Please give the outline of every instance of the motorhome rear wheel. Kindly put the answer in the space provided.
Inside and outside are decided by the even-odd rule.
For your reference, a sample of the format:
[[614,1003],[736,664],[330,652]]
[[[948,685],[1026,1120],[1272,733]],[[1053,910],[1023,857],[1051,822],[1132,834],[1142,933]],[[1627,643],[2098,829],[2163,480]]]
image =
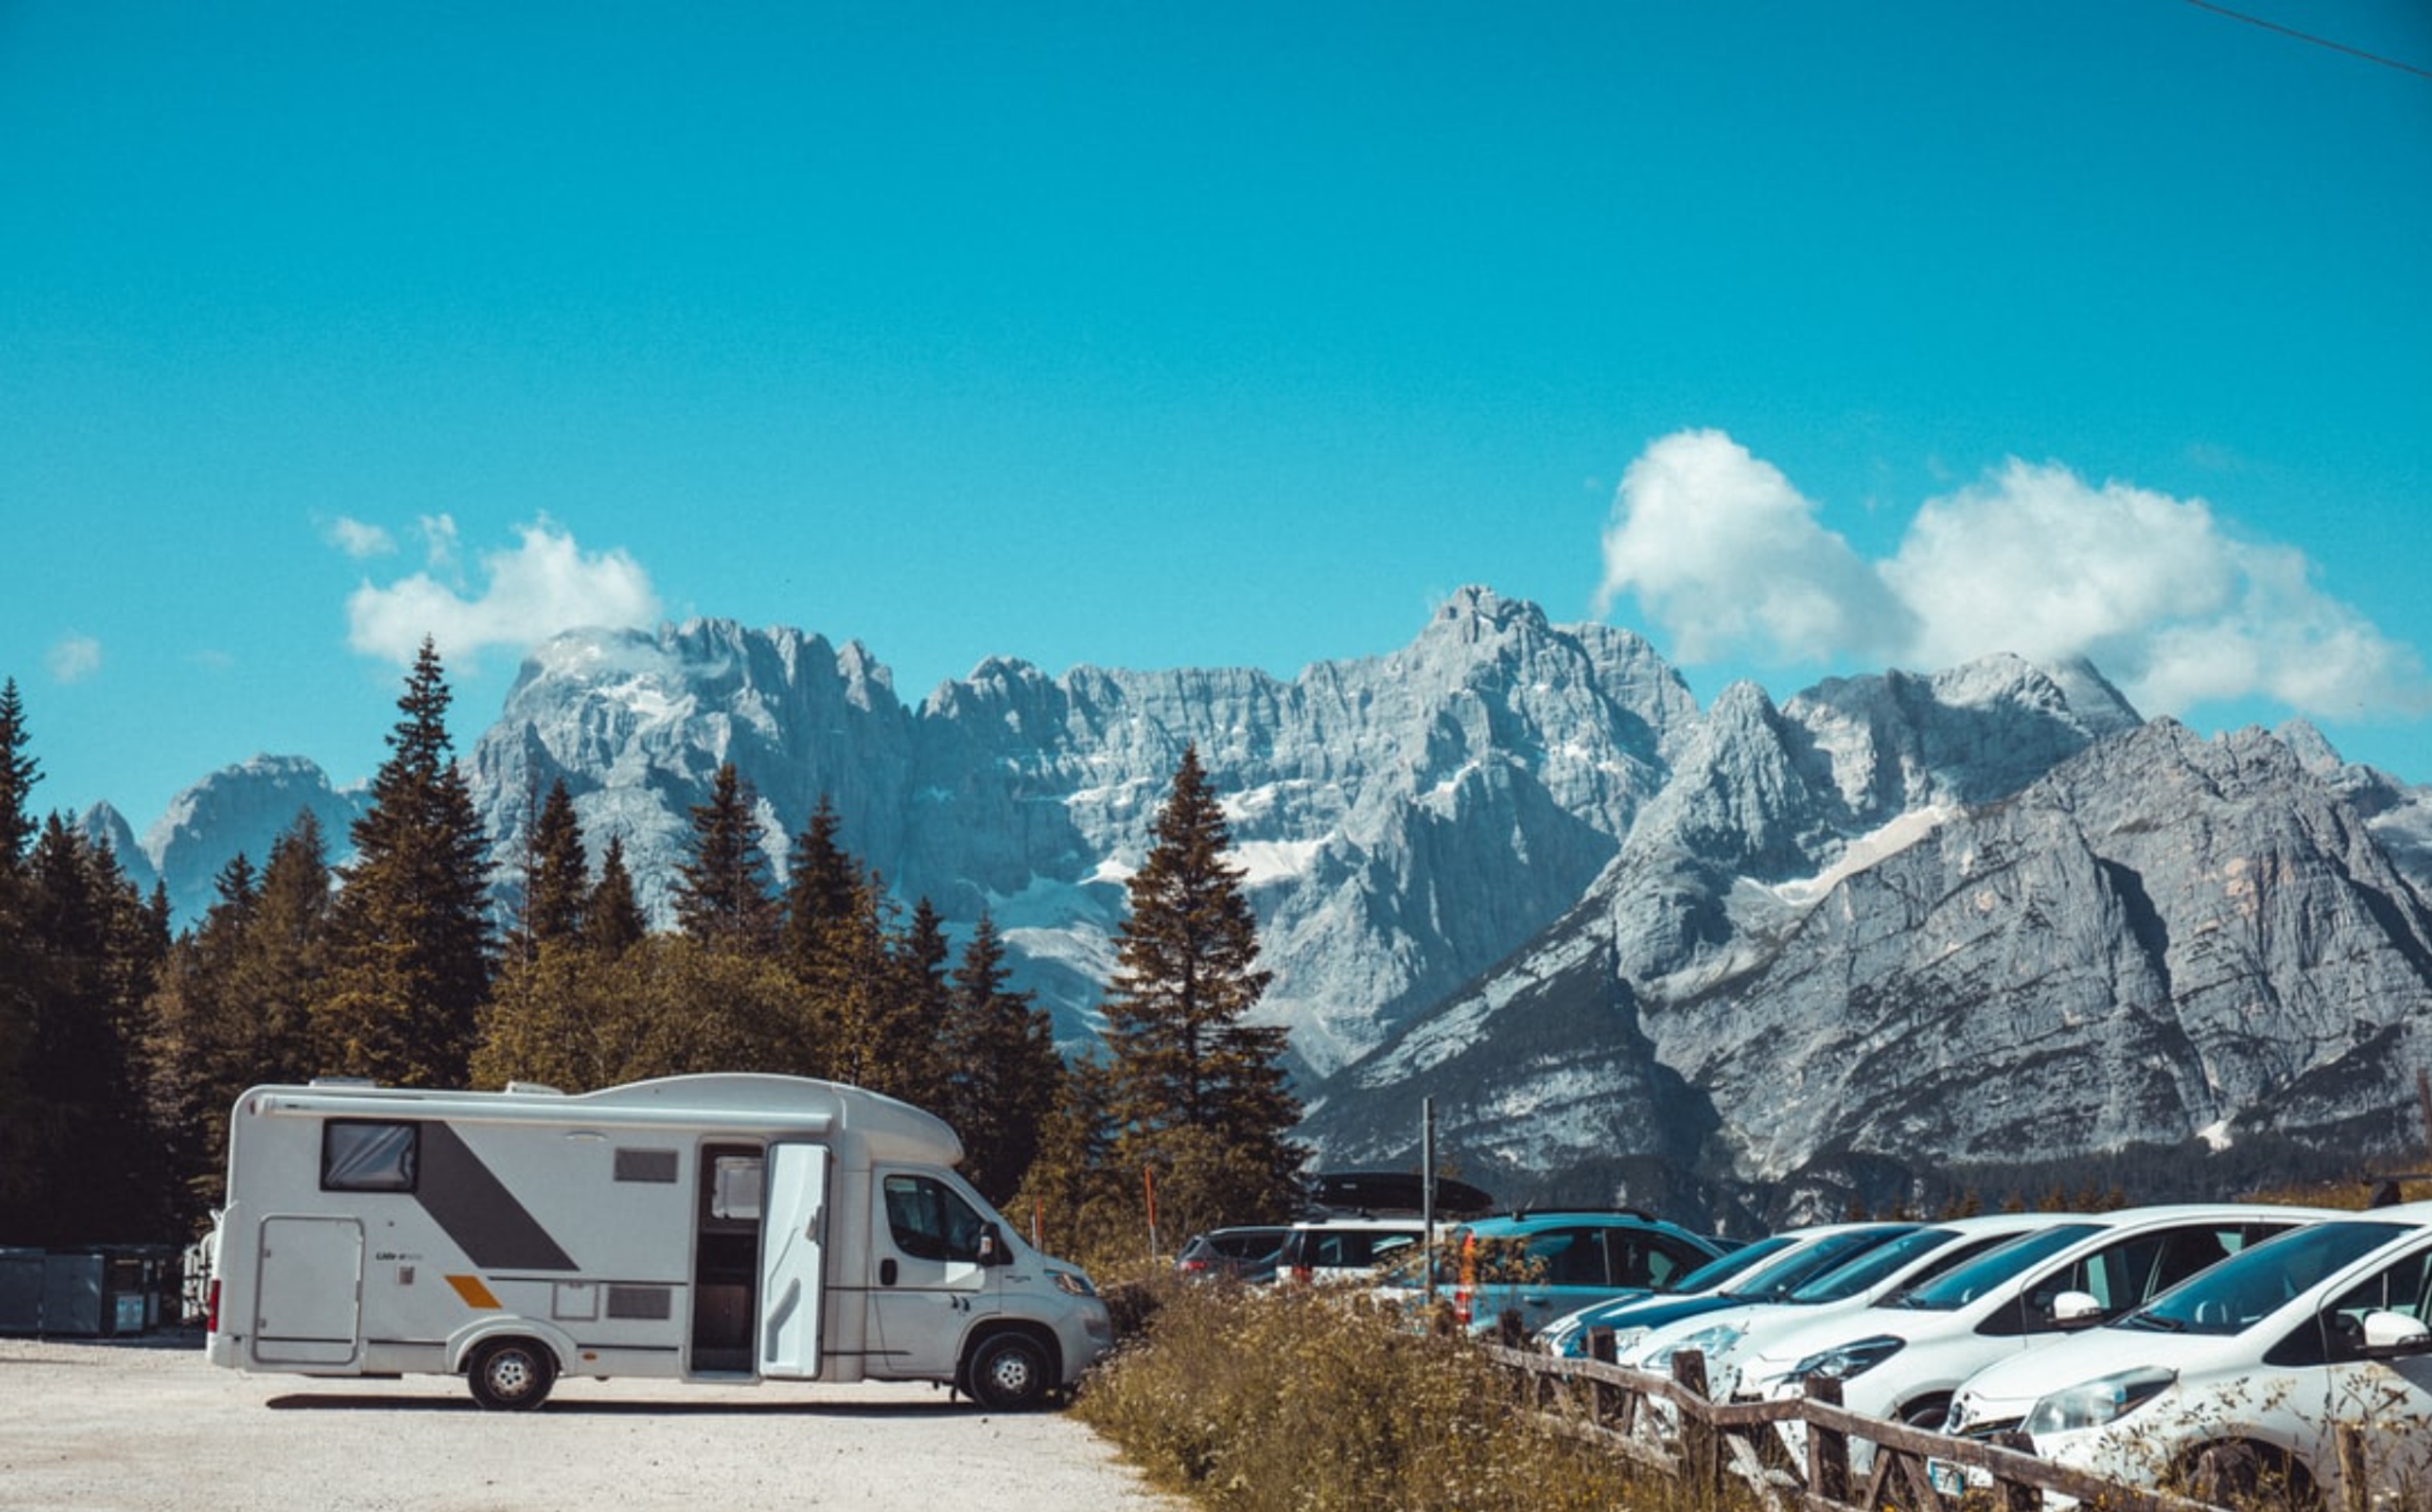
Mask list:
[[477,1348],[468,1369],[469,1386],[477,1403],[483,1408],[497,1410],[527,1410],[538,1406],[549,1395],[557,1373],[554,1358],[546,1348],[524,1338],[492,1340]]

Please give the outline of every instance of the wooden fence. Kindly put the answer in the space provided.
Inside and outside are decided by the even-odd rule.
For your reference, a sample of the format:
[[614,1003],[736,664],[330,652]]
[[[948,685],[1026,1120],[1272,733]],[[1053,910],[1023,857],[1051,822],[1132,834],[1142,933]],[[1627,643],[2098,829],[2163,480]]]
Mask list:
[[[2016,1435],[1990,1441],[1963,1439],[1855,1414],[1840,1405],[1838,1381],[1816,1381],[1807,1398],[1756,1403],[1716,1403],[1707,1400],[1703,1354],[1686,1350],[1675,1355],[1670,1379],[1605,1363],[1496,1346],[1489,1349],[1535,1407],[1562,1428],[1685,1483],[1717,1493],[1735,1482],[1777,1512],[1843,1512],[1896,1506],[1921,1512],[1954,1512],[1959,1499],[1933,1486],[1926,1471],[1928,1459],[1968,1468],[1991,1485],[1969,1491],[1968,1505],[2018,1512],[2040,1509],[2046,1489],[2112,1512],[2213,1512],[2209,1504],[2169,1493],[2131,1487],[2037,1459]],[[1806,1424],[1804,1462],[1797,1462],[1774,1425],[1794,1420]],[[1853,1437],[1874,1445],[1871,1467],[1862,1480],[1852,1476],[1849,1445]],[[2365,1512],[2365,1492],[2361,1474],[2349,1477],[2348,1512]],[[2340,1452],[2360,1467],[2361,1436],[2343,1431]],[[1669,1424],[1651,1404],[1660,1401],[1673,1408]]]

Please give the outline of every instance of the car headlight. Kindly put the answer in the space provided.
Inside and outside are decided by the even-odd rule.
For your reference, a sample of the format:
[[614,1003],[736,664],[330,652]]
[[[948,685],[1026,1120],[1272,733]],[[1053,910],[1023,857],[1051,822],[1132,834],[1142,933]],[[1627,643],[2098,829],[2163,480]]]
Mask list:
[[2101,1377],[2044,1397],[2030,1410],[2023,1426],[2031,1436],[2104,1426],[2131,1413],[2176,1383],[2176,1372],[2156,1368],[2142,1368]]
[[1788,1373],[1789,1379],[1798,1380],[1823,1377],[1846,1381],[1859,1375],[1890,1358],[1904,1348],[1905,1340],[1894,1336],[1883,1335],[1849,1341],[1801,1359],[1796,1363]]
[[1655,1371],[1668,1370],[1675,1356],[1684,1352],[1697,1351],[1711,1360],[1736,1342],[1742,1336],[1743,1330],[1733,1325],[1718,1324],[1698,1330],[1649,1352],[1642,1363],[1644,1368]]
[[1086,1275],[1077,1272],[1052,1268],[1048,1273],[1054,1285],[1060,1290],[1068,1294],[1080,1297],[1091,1297],[1096,1295],[1094,1287]]

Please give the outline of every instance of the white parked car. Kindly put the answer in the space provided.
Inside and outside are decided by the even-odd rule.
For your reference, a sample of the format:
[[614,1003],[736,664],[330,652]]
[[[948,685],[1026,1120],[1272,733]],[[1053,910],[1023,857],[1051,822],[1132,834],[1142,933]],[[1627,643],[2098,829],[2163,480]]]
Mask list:
[[1378,1218],[1358,1217],[1305,1220],[1291,1225],[1276,1258],[1275,1284],[1310,1283],[1323,1284],[1376,1283],[1385,1268],[1416,1262],[1426,1228],[1420,1218]]
[[[2330,1506],[2369,1504],[2350,1495],[2334,1445],[2334,1423],[2364,1424],[2368,1496],[2382,1504],[2422,1506],[2432,1501],[2432,1201],[2347,1215],[2287,1234],[2204,1272],[2113,1323],[1980,1371],[1955,1396],[1947,1430],[1977,1437],[2022,1427],[2041,1458],[2137,1485],[2172,1481],[2212,1503],[2285,1484],[2299,1501]],[[1955,1490],[1957,1474],[1936,1464],[1934,1478]]]
[[[2284,1231],[2341,1215],[2335,1210],[2244,1203],[2154,1206],[2074,1218],[2006,1243],[1924,1284],[1895,1294],[1873,1307],[1775,1338],[1763,1352],[1742,1360],[1736,1395],[1744,1399],[1801,1395],[1811,1376],[1839,1377],[1846,1406],[1866,1416],[1939,1428],[1957,1387],[1979,1370],[2124,1315],[2174,1285]],[[1803,1424],[1780,1425],[1795,1450],[1803,1450]],[[1853,1468],[1871,1459],[1871,1447],[1852,1446]]]
[[1666,1373],[1676,1353],[1692,1349],[1704,1354],[1709,1395],[1723,1401],[1732,1396],[1742,1360],[1762,1357],[1777,1338],[1795,1333],[1803,1336],[1860,1311],[1904,1287],[1919,1285],[2012,1239],[2063,1223],[2065,1216],[2046,1213],[1984,1215],[1946,1220],[1912,1230],[1865,1251],[1774,1300],[1746,1302],[1656,1329],[1617,1360],[1622,1366]]

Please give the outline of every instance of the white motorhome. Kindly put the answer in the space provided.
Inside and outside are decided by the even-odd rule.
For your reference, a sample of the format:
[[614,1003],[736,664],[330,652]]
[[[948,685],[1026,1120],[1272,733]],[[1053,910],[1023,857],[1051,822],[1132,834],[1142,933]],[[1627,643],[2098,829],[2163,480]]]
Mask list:
[[208,1353],[212,1364],[250,1371],[331,1375],[463,1374],[485,1408],[537,1406],[561,1373],[721,1382],[923,1380],[951,1385],[993,1408],[1030,1407],[1074,1382],[1113,1342],[1109,1314],[1084,1273],[1035,1251],[953,1170],[963,1147],[945,1122],[905,1103],[853,1086],[769,1074],[677,1076],[574,1095],[516,1084],[504,1092],[448,1092],[335,1083],[255,1087],[231,1111],[227,1197],[215,1234]]

